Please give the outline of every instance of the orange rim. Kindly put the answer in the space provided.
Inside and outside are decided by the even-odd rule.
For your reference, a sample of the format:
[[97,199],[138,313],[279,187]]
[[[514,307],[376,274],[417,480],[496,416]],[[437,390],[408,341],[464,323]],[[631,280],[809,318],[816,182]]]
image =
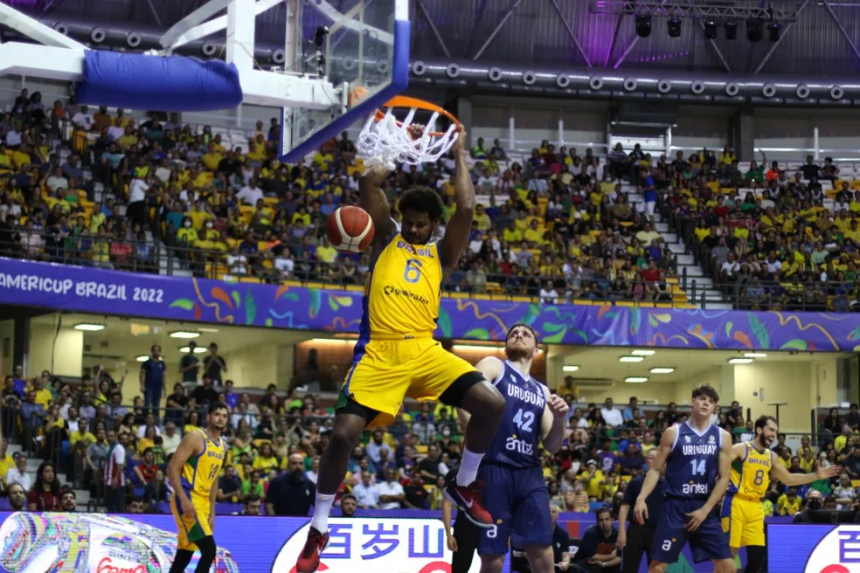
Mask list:
[[[375,121],[379,122],[383,120],[386,114],[382,109],[392,108],[415,108],[438,113],[447,118],[462,130],[462,126],[456,117],[441,107],[427,101],[405,96],[395,96],[383,105],[381,109],[377,110],[375,114]],[[363,99],[368,93],[368,89],[359,87],[352,90],[349,98],[351,107],[359,100]],[[445,135],[445,132],[428,132],[432,137],[441,137]],[[403,127],[403,121],[395,120],[397,125]]]

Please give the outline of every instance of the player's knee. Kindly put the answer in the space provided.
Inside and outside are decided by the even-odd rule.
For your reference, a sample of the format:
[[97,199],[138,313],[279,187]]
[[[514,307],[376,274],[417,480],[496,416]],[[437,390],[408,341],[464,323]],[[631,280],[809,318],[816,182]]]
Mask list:
[[504,555],[483,555],[481,558],[481,573],[501,573],[504,565]]
[[339,451],[351,451],[360,439],[363,428],[357,427],[347,423],[335,424],[330,435],[329,447]]
[[648,573],[665,573],[668,564],[664,562],[653,561],[649,564]]
[[476,404],[472,409],[476,411],[469,413],[474,417],[478,417],[487,422],[499,421],[504,414],[506,407],[506,403],[505,399],[496,387],[488,383],[473,386],[473,391],[480,393],[478,400],[475,400]]
[[737,570],[734,559],[721,559],[723,560],[716,561],[714,571],[716,573],[737,573]]
[[201,554],[201,561],[212,563],[216,557],[217,549],[213,536],[207,536],[195,543],[196,544]]

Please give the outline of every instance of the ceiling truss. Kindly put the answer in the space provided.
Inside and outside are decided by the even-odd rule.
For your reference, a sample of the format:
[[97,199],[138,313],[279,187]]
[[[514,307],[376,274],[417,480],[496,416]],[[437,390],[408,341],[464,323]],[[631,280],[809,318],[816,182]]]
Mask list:
[[615,14],[649,16],[675,18],[700,18],[720,20],[739,20],[762,19],[785,21],[794,21],[797,17],[799,2],[780,3],[772,2],[763,8],[761,2],[753,6],[748,2],[694,3],[683,0],[671,2],[664,2],[656,0],[590,0],[589,8],[592,14],[600,14],[611,15]]

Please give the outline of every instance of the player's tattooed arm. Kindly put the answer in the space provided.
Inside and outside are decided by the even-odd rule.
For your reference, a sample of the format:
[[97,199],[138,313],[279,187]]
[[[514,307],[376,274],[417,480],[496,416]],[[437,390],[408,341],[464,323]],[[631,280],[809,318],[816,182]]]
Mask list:
[[454,199],[456,210],[450,219],[446,227],[445,234],[438,245],[441,260],[446,274],[450,272],[458,263],[461,254],[468,244],[472,229],[475,204],[475,189],[472,181],[468,162],[468,153],[465,148],[466,132],[461,129],[452,150],[456,164],[456,171],[453,178],[455,192]]
[[374,242],[385,244],[389,240],[394,230],[389,203],[381,187],[391,172],[383,166],[374,166],[365,173],[359,180],[359,204],[370,216],[374,225]]

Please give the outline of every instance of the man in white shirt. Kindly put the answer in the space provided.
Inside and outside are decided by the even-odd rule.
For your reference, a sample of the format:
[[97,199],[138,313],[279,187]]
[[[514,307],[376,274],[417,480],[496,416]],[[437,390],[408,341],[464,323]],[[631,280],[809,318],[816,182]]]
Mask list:
[[284,251],[274,259],[274,267],[280,272],[283,277],[287,277],[291,275],[294,269],[295,262],[291,257],[288,250],[284,248]]
[[367,471],[362,471],[361,476],[361,483],[355,485],[352,492],[356,497],[359,508],[377,508],[380,494],[376,486],[371,483],[371,474]]
[[170,421],[165,426],[165,432],[162,436],[162,445],[165,455],[168,456],[172,455],[177,449],[181,441],[181,436],[176,431],[176,427],[174,422]]
[[737,273],[739,272],[740,266],[735,257],[734,253],[730,252],[727,257],[727,260],[723,264],[721,268],[721,276],[728,282],[733,282]]
[[[124,446],[118,439],[114,430],[111,430],[106,434],[110,448],[104,470],[105,496],[105,504],[109,513],[121,513],[125,511],[124,496],[124,489],[126,484],[124,471],[126,450]],[[130,435],[123,432],[122,439],[128,443]]]
[[91,131],[93,124],[93,120],[88,111],[88,106],[82,105],[79,112],[76,113],[72,118],[72,123],[77,127],[86,131]]
[[613,401],[611,398],[607,398],[601,411],[602,416],[607,426],[614,428],[615,427],[623,425],[623,417],[622,412],[613,407]]
[[14,483],[18,483],[27,491],[29,491],[32,485],[31,478],[27,472],[27,457],[23,454],[19,454],[16,459],[16,467],[8,469],[4,479],[7,487]]
[[405,493],[402,486],[397,480],[397,475],[395,469],[389,468],[385,470],[385,481],[376,485],[376,488],[379,495],[379,507],[386,510],[393,509],[400,509],[402,506],[401,502],[403,501]]
[[137,430],[137,437],[141,438],[145,437],[147,427],[151,426],[154,427],[156,436],[160,436],[161,432],[160,428],[156,424],[155,418],[152,413],[148,413],[145,420],[145,424],[139,426]]
[[64,175],[61,167],[56,167],[52,175],[47,178],[46,185],[51,193],[55,193],[58,189],[68,189],[69,185],[69,181]]
[[258,187],[256,178],[252,177],[249,181],[247,185],[242,188],[236,196],[237,199],[252,206],[256,206],[257,201],[264,198],[263,190]]

